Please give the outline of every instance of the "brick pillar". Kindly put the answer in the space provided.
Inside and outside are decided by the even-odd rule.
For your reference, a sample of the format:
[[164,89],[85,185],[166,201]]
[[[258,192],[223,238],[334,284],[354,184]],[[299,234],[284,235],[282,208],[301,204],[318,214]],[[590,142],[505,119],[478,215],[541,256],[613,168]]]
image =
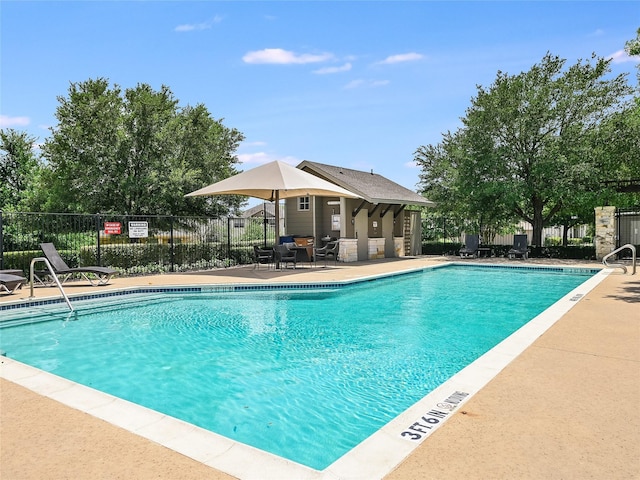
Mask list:
[[616,229],[615,214],[616,208],[612,206],[607,206],[603,207],[595,207],[595,234],[594,241],[596,258],[601,261],[604,256],[613,251],[616,247]]

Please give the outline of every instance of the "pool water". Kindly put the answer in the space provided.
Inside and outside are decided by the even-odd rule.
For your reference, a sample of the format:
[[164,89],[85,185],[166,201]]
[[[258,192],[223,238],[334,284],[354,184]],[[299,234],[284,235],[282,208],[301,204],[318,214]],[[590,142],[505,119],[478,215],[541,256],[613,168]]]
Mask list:
[[450,266],[328,290],[283,290],[234,293],[183,293],[120,297],[113,303],[77,302],[77,315],[62,313],[47,315],[48,320],[0,328],[0,346],[7,356],[49,372],[167,414],[244,443],[322,471],[327,466],[584,281],[593,273],[569,274],[541,269],[487,268]]

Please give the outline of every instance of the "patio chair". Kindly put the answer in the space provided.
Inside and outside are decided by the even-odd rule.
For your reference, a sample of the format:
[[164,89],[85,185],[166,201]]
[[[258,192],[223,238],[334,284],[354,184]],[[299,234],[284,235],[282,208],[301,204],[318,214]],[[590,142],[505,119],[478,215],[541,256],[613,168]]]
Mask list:
[[0,273],[0,292],[4,292],[9,294],[13,294],[18,288],[21,288],[24,283],[26,283],[27,279],[19,275],[4,273]]
[[[78,267],[72,268],[67,265],[59,254],[53,243],[42,243],[40,246],[44,254],[54,271],[52,272],[57,276],[63,276],[62,283],[75,274],[79,274],[93,286],[106,285],[117,271],[108,267],[92,266]],[[89,275],[96,277],[92,279]]]
[[295,270],[297,262],[297,256],[295,250],[291,250],[285,245],[276,245],[274,249],[276,260],[276,265],[277,267],[284,263],[285,267],[287,263],[293,263]]
[[274,253],[273,249],[260,248],[260,247],[254,244],[254,261],[255,259],[254,269],[259,269],[261,265],[266,265],[268,269],[273,264],[274,258]]
[[508,258],[512,259],[516,257],[522,257],[523,260],[527,260],[529,251],[528,246],[528,238],[526,234],[520,235],[514,235],[514,240],[513,247],[509,250],[507,254]]
[[314,252],[314,262],[317,266],[318,259],[324,260],[324,264],[326,268],[328,258],[331,257],[334,259],[334,263],[338,263],[337,262],[339,251],[339,241],[327,243],[324,247],[315,249]]
[[479,235],[465,235],[465,245],[459,250],[459,254],[461,258],[465,258],[472,257],[474,258],[478,256],[478,250],[480,242]]

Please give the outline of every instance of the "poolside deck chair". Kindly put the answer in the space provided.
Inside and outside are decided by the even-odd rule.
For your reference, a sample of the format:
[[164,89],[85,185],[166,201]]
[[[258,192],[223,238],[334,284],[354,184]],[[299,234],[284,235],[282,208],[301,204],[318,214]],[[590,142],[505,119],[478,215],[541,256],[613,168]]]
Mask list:
[[324,247],[315,249],[314,252],[314,262],[317,266],[317,260],[324,260],[324,265],[326,268],[328,258],[331,257],[334,259],[334,263],[338,263],[337,262],[339,251],[339,240],[334,242],[328,242]]
[[266,265],[268,269],[273,263],[274,259],[274,253],[273,249],[269,249],[261,248],[254,244],[254,261],[255,259],[254,269],[258,268],[259,269],[261,265]]
[[465,258],[472,257],[474,258],[478,256],[478,250],[480,242],[479,235],[465,235],[465,245],[459,250],[459,254],[461,258]]
[[291,250],[285,245],[275,245],[274,249],[276,260],[276,265],[286,264],[293,263],[295,270],[297,262],[297,256],[295,250]]
[[51,265],[56,276],[62,276],[62,283],[75,274],[79,274],[93,286],[106,285],[117,271],[108,267],[90,266],[71,268],[64,261],[52,243],[42,243],[40,246],[45,256]]
[[14,274],[0,273],[0,291],[5,293],[12,294],[25,283],[28,280],[24,277]]
[[526,234],[520,235],[514,235],[514,242],[513,247],[509,250],[507,254],[508,258],[512,259],[516,257],[522,257],[525,261],[528,257],[529,250],[528,247],[528,238]]

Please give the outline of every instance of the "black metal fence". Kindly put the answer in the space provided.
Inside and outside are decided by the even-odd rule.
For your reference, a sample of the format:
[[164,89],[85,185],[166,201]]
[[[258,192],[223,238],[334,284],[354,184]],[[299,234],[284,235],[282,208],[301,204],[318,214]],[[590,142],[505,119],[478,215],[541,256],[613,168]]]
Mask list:
[[[635,208],[617,209],[616,212],[616,229],[617,231],[616,246],[618,248],[626,244],[631,244],[640,250],[640,207]],[[620,254],[625,255],[630,255],[629,250],[625,250]]]
[[206,269],[253,263],[253,245],[274,244],[275,228],[260,218],[242,218],[230,217],[218,218],[196,217],[57,214],[13,212],[0,212],[0,269],[20,269],[28,273],[31,259],[43,256],[40,243],[49,242],[54,244],[63,258],[71,267],[95,265],[116,268],[121,274],[129,275]]

